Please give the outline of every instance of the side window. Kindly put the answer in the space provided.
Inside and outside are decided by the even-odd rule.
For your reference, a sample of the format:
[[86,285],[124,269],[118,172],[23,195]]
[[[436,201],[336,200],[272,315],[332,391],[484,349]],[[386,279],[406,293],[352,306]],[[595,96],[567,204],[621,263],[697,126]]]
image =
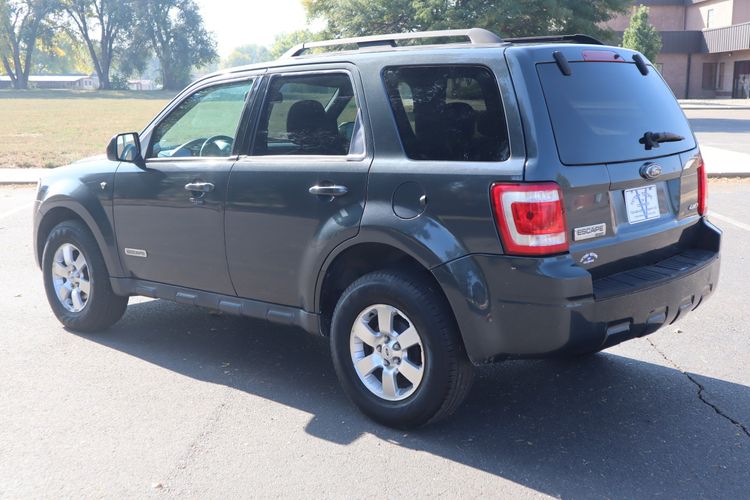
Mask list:
[[264,101],[254,147],[253,155],[327,155],[340,156],[365,153],[360,114],[351,80],[346,73],[324,73],[326,74],[277,76],[272,79]]
[[407,156],[415,160],[458,161],[506,161],[510,154],[506,121],[497,82],[489,70],[479,66],[447,66],[410,66],[385,68],[384,81],[401,139]]
[[247,96],[254,81],[244,81],[214,86],[197,91],[183,101],[165,118],[154,129],[152,143],[148,157],[153,158],[184,157],[225,157],[231,155],[234,139]]

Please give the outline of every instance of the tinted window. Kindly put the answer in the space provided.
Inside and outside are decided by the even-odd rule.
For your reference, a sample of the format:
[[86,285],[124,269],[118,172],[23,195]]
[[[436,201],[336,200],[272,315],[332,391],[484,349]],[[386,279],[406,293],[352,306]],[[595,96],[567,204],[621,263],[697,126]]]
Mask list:
[[505,117],[497,83],[491,72],[484,67],[464,66],[424,66],[420,67],[388,67],[384,73],[385,84],[400,136],[407,156],[416,160],[470,161],[503,161],[509,158],[509,142]]
[[247,95],[252,86],[252,81],[241,82],[214,86],[197,91],[184,100],[164,119],[158,124],[153,133],[153,141],[149,157],[223,157],[231,154],[235,136]]
[[276,76],[272,80],[264,102],[254,148],[254,155],[343,155],[364,153],[364,146],[360,115],[351,81],[348,75],[341,73],[293,76]]
[[[658,73],[652,67],[647,76],[642,75],[634,64],[620,63],[579,62],[570,64],[572,71],[571,76],[564,76],[555,63],[539,64],[537,68],[542,84],[553,127],[560,159],[564,164],[592,164],[634,160],[677,153],[696,147],[690,127],[673,95]],[[661,144],[659,148],[647,151],[639,141],[647,131],[656,132],[670,132],[683,136],[684,141]]]

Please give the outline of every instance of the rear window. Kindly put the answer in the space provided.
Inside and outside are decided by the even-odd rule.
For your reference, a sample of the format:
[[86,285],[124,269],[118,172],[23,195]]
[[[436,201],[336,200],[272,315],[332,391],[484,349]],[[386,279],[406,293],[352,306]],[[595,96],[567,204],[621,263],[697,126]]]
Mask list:
[[[573,73],[569,76],[564,76],[555,63],[538,64],[537,69],[545,96],[561,161],[567,165],[608,163],[643,159],[674,154],[694,148],[695,144],[688,122],[673,95],[656,70],[652,66],[647,76],[642,75],[633,63],[618,63],[579,62],[570,64]],[[648,151],[638,141],[648,132],[669,132],[685,137],[681,142],[662,143],[659,148]]]
[[503,161],[509,158],[509,143],[506,122],[496,80],[487,68],[475,66],[446,66],[425,66],[391,67],[384,70],[384,80],[399,133],[406,154],[410,159],[446,161]]

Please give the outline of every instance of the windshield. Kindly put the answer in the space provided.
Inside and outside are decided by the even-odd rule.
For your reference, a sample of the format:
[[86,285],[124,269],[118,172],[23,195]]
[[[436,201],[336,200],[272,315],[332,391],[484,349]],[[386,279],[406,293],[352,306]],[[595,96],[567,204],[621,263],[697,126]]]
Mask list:
[[[688,122],[673,95],[656,70],[650,66],[648,75],[642,75],[633,63],[578,62],[570,64],[573,74],[565,77],[555,63],[537,64],[537,70],[541,81],[553,127],[559,155],[562,162],[569,165],[609,163],[638,160],[679,153],[696,147]],[[658,133],[665,132],[684,137],[682,141],[661,143],[658,148],[647,150],[640,141],[646,132]]]

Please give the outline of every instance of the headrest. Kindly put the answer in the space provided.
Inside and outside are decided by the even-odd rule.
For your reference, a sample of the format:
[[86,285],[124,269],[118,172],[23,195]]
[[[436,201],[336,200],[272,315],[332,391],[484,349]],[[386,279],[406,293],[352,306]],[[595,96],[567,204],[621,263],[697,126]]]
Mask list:
[[288,113],[287,120],[287,132],[291,134],[314,131],[325,130],[327,118],[325,110],[323,106],[320,102],[313,100],[304,100],[296,102],[292,105]]

